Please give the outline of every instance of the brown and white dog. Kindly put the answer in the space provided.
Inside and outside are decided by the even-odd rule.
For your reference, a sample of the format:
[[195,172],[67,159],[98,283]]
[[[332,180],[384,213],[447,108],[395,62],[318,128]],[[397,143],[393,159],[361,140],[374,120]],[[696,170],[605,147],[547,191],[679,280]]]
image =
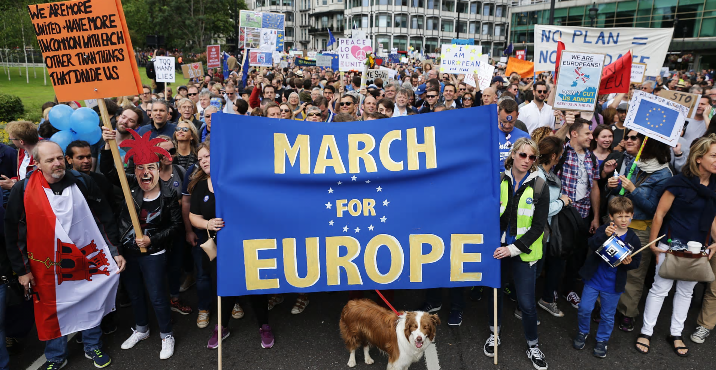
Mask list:
[[440,322],[437,315],[419,311],[401,312],[400,316],[368,299],[350,300],[344,308],[341,315],[340,324],[341,335],[350,353],[348,367],[356,366],[355,353],[356,349],[362,346],[364,351],[365,363],[370,364],[375,363],[369,354],[369,346],[375,346],[389,356],[387,370],[407,370],[410,365],[420,359],[427,347],[434,343],[437,326]]

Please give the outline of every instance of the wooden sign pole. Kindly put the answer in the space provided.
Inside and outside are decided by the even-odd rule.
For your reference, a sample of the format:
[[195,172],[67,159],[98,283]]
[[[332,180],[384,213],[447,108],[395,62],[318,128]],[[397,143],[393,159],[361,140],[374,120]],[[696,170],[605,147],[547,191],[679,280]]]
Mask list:
[[218,370],[222,370],[222,348],[223,330],[221,316],[221,296],[217,296],[217,301],[218,321]]
[[498,316],[498,312],[497,297],[498,297],[497,290],[499,288],[493,288],[493,309],[494,317],[493,321],[494,331],[494,357],[493,362],[494,360],[494,365],[498,365],[498,358],[499,336]]
[[[110,140],[108,143],[110,147],[124,196],[135,233],[137,238],[142,238],[143,236],[136,210],[134,201],[132,197],[124,168],[124,165],[121,158],[116,140]],[[103,125],[109,129],[113,129],[104,99],[97,99],[98,106],[101,114]],[[140,246],[140,250],[143,254],[147,252],[146,248]]]

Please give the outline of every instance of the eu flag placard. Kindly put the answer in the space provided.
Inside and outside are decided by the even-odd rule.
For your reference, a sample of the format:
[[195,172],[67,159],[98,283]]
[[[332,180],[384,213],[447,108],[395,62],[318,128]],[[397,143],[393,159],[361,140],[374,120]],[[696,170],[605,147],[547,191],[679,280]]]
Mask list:
[[633,94],[625,120],[624,124],[628,129],[632,129],[649,137],[674,147],[677,143],[684,125],[685,118],[689,108],[670,100],[654,95],[636,90]]
[[655,132],[665,136],[670,136],[679,114],[679,111],[668,107],[659,105],[651,101],[643,100],[640,105],[636,114],[635,121]]
[[215,113],[212,117],[211,158],[211,177],[216,196],[217,216],[224,219],[225,227],[218,234],[218,295],[225,296],[278,293],[380,289],[416,289],[470,286],[500,286],[500,262],[492,257],[499,244],[499,198],[497,117],[494,107],[477,107],[423,115],[349,123],[304,122]]

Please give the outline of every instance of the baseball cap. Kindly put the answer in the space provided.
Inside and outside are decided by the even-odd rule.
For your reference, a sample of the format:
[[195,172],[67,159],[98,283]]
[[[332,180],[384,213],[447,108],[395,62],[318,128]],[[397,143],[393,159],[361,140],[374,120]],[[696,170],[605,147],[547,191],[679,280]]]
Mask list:
[[500,82],[500,83],[504,83],[504,79],[503,78],[499,76],[495,76],[495,78],[494,76],[491,83]]
[[617,110],[628,111],[629,104],[627,102],[623,102],[618,105]]
[[425,94],[426,90],[426,84],[422,84],[418,86],[416,93],[416,95],[420,95]]
[[177,91],[179,91],[183,89],[184,90],[188,90],[186,86],[184,85],[182,85],[178,87]]

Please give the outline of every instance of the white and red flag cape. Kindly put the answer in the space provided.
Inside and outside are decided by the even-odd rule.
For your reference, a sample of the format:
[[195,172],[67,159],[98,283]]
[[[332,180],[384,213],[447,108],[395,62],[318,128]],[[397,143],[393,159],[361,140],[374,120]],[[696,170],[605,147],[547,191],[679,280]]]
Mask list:
[[35,279],[34,291],[38,293],[34,298],[34,310],[39,339],[45,341],[98,326],[105,315],[113,310],[119,281],[118,267],[111,255],[106,242],[82,193],[76,184],[66,187],[60,195],[55,195],[41,172],[35,170],[27,180],[24,197],[27,225],[27,251],[32,273]]

